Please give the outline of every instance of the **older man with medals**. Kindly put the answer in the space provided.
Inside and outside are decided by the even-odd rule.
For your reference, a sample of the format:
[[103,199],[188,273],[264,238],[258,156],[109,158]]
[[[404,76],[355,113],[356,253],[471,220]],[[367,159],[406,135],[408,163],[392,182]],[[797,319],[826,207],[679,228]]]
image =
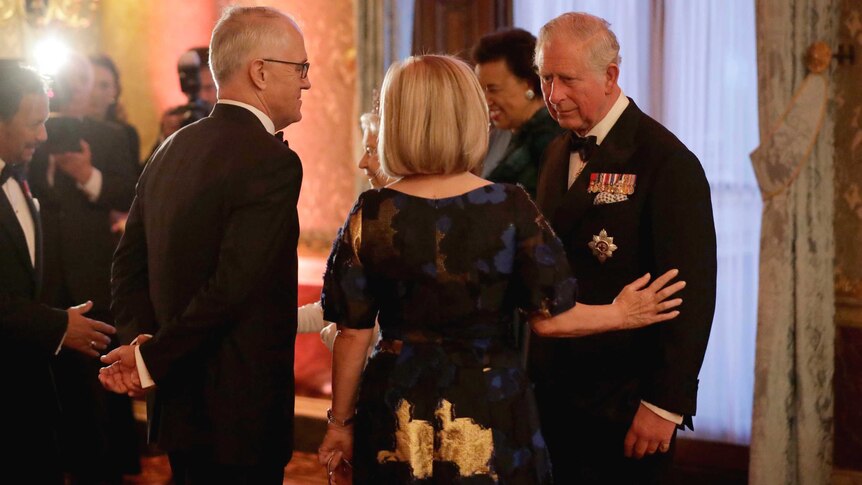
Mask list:
[[698,376],[707,343],[715,305],[716,273],[716,244],[709,186],[699,160],[670,132],[639,109],[619,88],[619,46],[606,21],[584,13],[567,13],[549,22],[540,30],[535,59],[549,113],[567,132],[553,141],[544,154],[536,201],[561,239],[580,288],[579,301],[590,304],[608,304],[628,281],[649,271],[654,277],[674,267],[687,282],[680,316],[671,322],[648,328],[580,338],[551,340],[536,336],[531,343],[530,370],[536,386],[542,424],[558,483],[663,483],[670,467],[677,427],[691,426],[696,407]]

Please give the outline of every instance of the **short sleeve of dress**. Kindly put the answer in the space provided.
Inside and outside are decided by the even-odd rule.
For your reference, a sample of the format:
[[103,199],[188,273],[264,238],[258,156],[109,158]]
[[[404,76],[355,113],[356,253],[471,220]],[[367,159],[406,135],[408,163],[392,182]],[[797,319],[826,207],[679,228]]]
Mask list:
[[548,316],[554,316],[567,310],[575,305],[577,294],[577,283],[571,272],[563,246],[544,217],[523,189],[517,188],[513,197],[513,202],[515,207],[517,240],[516,269],[520,279],[522,299],[519,303],[520,308],[529,315],[538,313]]
[[344,225],[339,231],[327,262],[321,298],[324,311],[324,320],[349,328],[362,329],[374,328],[377,309],[365,270],[359,255],[362,241],[362,210],[364,199],[361,195],[351,211]]

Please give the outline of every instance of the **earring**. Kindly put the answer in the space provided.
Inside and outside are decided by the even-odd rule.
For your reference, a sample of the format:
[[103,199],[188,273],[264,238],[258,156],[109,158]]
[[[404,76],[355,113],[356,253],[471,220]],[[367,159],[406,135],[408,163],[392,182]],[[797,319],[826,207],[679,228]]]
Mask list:
[[531,89],[527,89],[525,93],[525,98],[530,101],[532,101],[536,96],[535,92]]

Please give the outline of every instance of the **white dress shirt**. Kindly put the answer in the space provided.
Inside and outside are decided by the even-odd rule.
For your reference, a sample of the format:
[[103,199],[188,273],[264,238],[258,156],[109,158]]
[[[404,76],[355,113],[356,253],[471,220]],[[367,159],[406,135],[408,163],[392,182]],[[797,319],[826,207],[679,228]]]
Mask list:
[[[605,117],[590,130],[586,136],[595,136],[597,146],[601,144],[626,108],[629,104],[629,100],[621,90],[619,96]],[[575,151],[570,154],[568,177],[568,187],[572,185],[587,163],[582,161],[579,152]]]
[[[10,203],[24,234],[30,257],[31,263],[35,269],[36,244],[35,233],[35,215],[31,213],[24,194],[18,182],[13,178],[9,178],[2,186],[3,192]],[[6,163],[0,158],[0,171],[4,170]]]
[[[37,214],[32,214],[26,200],[26,197],[19,184],[15,179],[10,178],[3,184],[2,189],[14,212],[24,234],[30,257],[31,264],[35,268],[36,245],[35,232]],[[61,350],[66,334],[65,331],[54,353],[56,355]],[[0,158],[0,171],[4,170],[6,163]],[[33,199],[34,207],[38,208],[38,201]]]

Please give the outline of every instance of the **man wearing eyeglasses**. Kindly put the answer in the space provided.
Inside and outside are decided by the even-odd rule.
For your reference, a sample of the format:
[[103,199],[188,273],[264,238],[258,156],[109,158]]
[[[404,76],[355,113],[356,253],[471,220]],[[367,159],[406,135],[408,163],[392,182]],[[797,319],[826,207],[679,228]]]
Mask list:
[[310,88],[307,55],[302,34],[292,19],[268,6],[227,9],[213,31],[210,47],[210,64],[220,97],[211,115],[176,132],[156,151],[140,180],[125,232],[114,258],[112,274],[113,309],[122,338],[135,341],[108,354],[100,378],[111,391],[148,394],[149,440],[168,452],[176,484],[242,483],[282,484],[284,467],[291,457],[293,429],[293,353],[296,330],[298,220],[296,206],[303,174],[299,158],[274,132],[301,119],[302,92]]

